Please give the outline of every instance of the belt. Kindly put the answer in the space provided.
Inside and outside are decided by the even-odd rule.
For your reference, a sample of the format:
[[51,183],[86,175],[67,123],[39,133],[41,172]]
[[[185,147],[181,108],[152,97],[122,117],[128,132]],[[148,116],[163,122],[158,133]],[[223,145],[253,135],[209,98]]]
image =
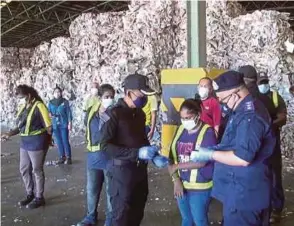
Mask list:
[[112,165],[117,166],[129,166],[127,165],[131,166],[132,164],[132,166],[136,165],[137,167],[146,166],[147,166],[148,162],[146,161],[141,160],[135,161],[123,160],[117,159],[113,159],[112,161],[111,159]]

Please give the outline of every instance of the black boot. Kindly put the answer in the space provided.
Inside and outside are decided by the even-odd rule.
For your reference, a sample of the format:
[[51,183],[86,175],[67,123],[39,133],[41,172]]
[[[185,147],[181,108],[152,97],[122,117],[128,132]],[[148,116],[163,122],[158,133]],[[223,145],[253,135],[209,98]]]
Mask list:
[[22,200],[18,203],[20,206],[25,206],[32,202],[34,199],[34,194],[30,194],[32,195],[27,195],[26,199]]
[[273,210],[271,214],[270,221],[270,223],[275,224],[275,223],[279,223],[281,221],[282,215],[282,211]]
[[37,208],[45,205],[45,199],[43,198],[35,198],[32,202],[27,205],[27,208],[30,209],[35,209]]
[[72,162],[71,158],[66,158],[66,159],[64,163],[64,164],[69,165],[73,164],[72,163]]

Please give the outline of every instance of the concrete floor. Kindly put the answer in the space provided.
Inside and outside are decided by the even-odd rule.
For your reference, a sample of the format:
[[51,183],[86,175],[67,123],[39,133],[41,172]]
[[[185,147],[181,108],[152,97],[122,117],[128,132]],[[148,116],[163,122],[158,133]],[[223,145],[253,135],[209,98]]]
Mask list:
[[[19,144],[18,139],[15,138],[2,144],[2,151],[1,158],[2,162],[1,169],[1,226],[23,226],[27,225],[34,226],[69,226],[74,225],[85,216],[85,158],[84,145],[79,141],[82,139],[76,139],[72,142],[77,144],[73,148],[73,165],[69,166],[45,166],[46,179],[45,196],[47,206],[34,210],[30,210],[18,207],[17,202],[25,196],[23,184],[18,170],[19,156],[18,150]],[[150,188],[149,200],[146,207],[144,220],[141,226],[180,226],[180,216],[175,202],[173,198],[173,187],[166,170],[158,170],[150,166],[149,169],[149,190]],[[293,167],[287,163],[287,168],[285,168],[285,179],[284,186],[286,190],[286,201],[285,216],[279,226],[294,226],[294,189],[294,174]],[[213,201],[210,208],[210,217],[211,225],[218,225],[221,218],[221,206],[215,201]],[[104,219],[104,194],[99,209],[99,221],[98,226],[103,225]],[[56,148],[51,148],[47,156],[47,160],[55,160],[57,156]]]

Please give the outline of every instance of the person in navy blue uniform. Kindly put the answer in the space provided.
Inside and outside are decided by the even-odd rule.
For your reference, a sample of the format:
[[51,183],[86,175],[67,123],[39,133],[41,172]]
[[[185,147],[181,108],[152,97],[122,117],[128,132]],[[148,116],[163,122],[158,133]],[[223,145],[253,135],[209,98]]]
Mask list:
[[[108,181],[108,192],[110,197],[111,209],[111,226],[139,226],[144,216],[144,210],[148,194],[148,186],[147,161],[143,160],[140,156],[148,156],[149,149],[150,145],[145,130],[145,122],[146,118],[142,109],[145,105],[147,101],[147,95],[151,95],[155,92],[149,88],[143,75],[133,74],[126,77],[124,82],[125,96],[123,99],[119,99],[117,104],[110,110],[110,118],[106,121],[101,130],[100,143],[102,151],[106,152],[109,159],[106,176]],[[154,152],[151,157],[154,157]]]
[[54,90],[54,98],[49,102],[48,107],[52,120],[54,141],[57,145],[59,155],[59,159],[58,163],[61,164],[65,163],[66,164],[72,164],[71,155],[71,148],[69,140],[69,130],[71,130],[72,124],[72,113],[70,108],[69,101],[62,97],[62,92],[61,88],[57,87]]
[[[108,184],[106,176],[105,177],[108,159],[106,154],[103,150],[102,152],[99,144],[99,140],[101,129],[104,124],[109,118],[109,112],[114,102],[115,90],[110,84],[104,84],[99,87],[98,95],[100,101],[93,104],[88,110],[86,114],[85,121],[87,137],[87,215],[82,221],[77,224],[77,226],[93,226],[97,224],[97,209],[104,181],[106,189]],[[107,202],[106,211],[106,219],[105,226],[111,226],[110,222],[109,213],[111,209],[110,200],[108,193],[106,193]]]
[[271,119],[268,112],[262,103],[258,100],[253,98],[245,86],[242,73],[234,71],[227,71],[214,80],[214,88],[218,97],[220,102],[226,105],[226,107],[232,110],[228,120],[228,124],[226,128],[220,144],[211,148],[200,148],[191,154],[192,162],[215,160],[215,171],[214,169],[212,196],[222,202],[223,206],[223,226],[269,226],[272,177],[269,165],[269,160],[273,152],[275,146],[276,140],[271,128]]

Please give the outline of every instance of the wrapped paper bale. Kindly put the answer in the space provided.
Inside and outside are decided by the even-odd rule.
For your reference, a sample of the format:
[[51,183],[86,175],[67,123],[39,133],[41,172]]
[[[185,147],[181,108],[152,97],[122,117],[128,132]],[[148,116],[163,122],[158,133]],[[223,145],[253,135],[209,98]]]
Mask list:
[[293,122],[293,102],[289,101],[292,97],[289,93],[289,87],[292,81],[288,75],[294,71],[294,57],[286,52],[284,43],[288,40],[293,40],[293,33],[288,22],[289,16],[287,13],[283,13],[272,11],[256,11],[250,14],[236,16],[243,13],[239,3],[222,1],[208,1],[207,6],[207,41],[208,63],[209,67],[231,68],[236,69],[240,66],[250,64],[256,67],[258,72],[266,72],[270,78],[270,83],[273,89],[277,90],[287,102],[288,116],[288,123],[282,131],[282,148],[286,156],[293,156],[294,152],[293,137],[294,131]]

